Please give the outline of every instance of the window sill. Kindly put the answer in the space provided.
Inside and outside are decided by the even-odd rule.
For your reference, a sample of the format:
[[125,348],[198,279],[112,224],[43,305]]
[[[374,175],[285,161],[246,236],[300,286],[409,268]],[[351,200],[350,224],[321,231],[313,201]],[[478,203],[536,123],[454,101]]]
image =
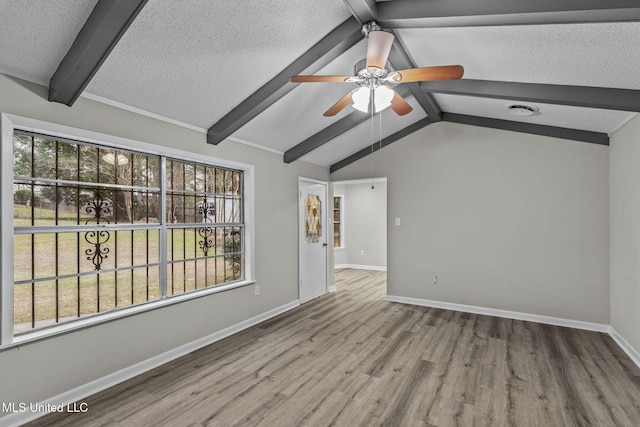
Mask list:
[[152,301],[131,307],[122,308],[100,314],[95,314],[88,317],[48,327],[19,335],[14,337],[12,342],[0,346],[0,351],[2,351],[26,344],[51,338],[120,319],[191,300],[208,296],[214,294],[255,284],[255,280],[244,280],[214,287],[206,288],[188,293],[174,296],[161,300]]

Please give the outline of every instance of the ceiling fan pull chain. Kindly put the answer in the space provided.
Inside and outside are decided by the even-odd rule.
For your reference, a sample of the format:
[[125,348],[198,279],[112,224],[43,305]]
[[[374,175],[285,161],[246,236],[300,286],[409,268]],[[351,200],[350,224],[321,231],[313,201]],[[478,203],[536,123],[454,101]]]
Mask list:
[[380,151],[382,147],[381,143],[382,139],[382,114],[380,114],[379,121],[379,149]]
[[[372,93],[370,105],[371,117],[371,142],[372,140],[371,149],[371,154],[375,153],[374,152],[375,139],[374,138],[374,112],[373,95],[373,91],[370,92]],[[374,187],[374,160],[372,155],[371,157],[371,188],[373,191]]]

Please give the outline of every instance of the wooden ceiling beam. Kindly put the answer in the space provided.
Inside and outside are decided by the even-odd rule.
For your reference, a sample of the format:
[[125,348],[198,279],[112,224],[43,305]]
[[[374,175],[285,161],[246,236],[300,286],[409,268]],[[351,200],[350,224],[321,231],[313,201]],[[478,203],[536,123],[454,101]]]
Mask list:
[[543,125],[514,121],[450,113],[443,113],[443,121],[456,123],[511,131],[558,138],[603,145],[609,145],[609,136],[605,133]]
[[209,128],[207,134],[207,143],[216,145],[232,134],[265,110],[275,102],[295,88],[296,84],[290,82],[290,77],[303,73],[312,74],[337,58],[362,39],[361,26],[355,18],[351,17],[337,27],[283,70]]
[[438,93],[478,97],[553,104],[603,109],[636,112],[640,112],[640,90],[599,87],[562,85],[494,81],[466,79],[451,81],[436,81],[422,82],[420,86],[422,90],[428,93]]
[[403,0],[401,1],[378,2],[376,9],[377,22],[385,28],[414,28],[480,26],[525,25],[586,23],[640,21],[640,4],[635,0],[538,0],[534,1],[488,0],[477,1],[461,0]]
[[49,101],[61,103],[70,106],[75,102],[90,81],[147,2],[147,0],[99,0],[65,56],[50,79],[48,97]]

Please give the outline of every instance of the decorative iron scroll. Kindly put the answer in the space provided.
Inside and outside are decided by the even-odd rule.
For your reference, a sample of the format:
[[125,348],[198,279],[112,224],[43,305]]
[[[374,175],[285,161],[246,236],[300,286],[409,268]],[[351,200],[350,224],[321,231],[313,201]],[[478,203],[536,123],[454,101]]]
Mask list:
[[[84,237],[87,242],[94,246],[84,251],[87,256],[87,260],[91,261],[95,267],[95,271],[101,270],[101,264],[108,256],[109,248],[104,246],[110,238],[110,232],[106,230],[100,230],[96,231],[90,231],[86,232]],[[88,225],[91,223],[98,225],[111,223],[105,217],[111,214],[111,208],[107,201],[99,200],[93,200],[88,202],[85,211],[88,214],[93,215],[93,217],[88,219],[84,224]]]
[[[198,229],[198,234],[204,239],[199,242],[199,246],[206,257],[208,254],[208,250],[215,247],[215,239],[213,238],[215,231],[213,227],[207,226],[203,226]],[[203,224],[211,223],[213,222],[212,217],[215,217],[215,203],[209,203],[206,196],[205,196],[199,207],[199,214],[201,215]]]

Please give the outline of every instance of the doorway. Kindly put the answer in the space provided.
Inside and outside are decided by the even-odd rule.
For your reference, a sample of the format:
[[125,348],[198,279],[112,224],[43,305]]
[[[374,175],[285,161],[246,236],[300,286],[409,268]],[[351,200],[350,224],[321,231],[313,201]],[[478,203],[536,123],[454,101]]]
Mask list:
[[326,202],[328,197],[328,183],[307,178],[300,177],[298,182],[299,196],[299,218],[298,222],[299,234],[299,299],[301,303],[317,297],[328,291],[328,234],[327,220],[329,207]]
[[334,269],[340,269],[347,268],[368,270],[387,271],[387,227],[389,223],[387,216],[387,180],[383,177],[371,179],[364,179],[333,182],[333,193],[336,210],[333,218],[336,237],[334,241]]

